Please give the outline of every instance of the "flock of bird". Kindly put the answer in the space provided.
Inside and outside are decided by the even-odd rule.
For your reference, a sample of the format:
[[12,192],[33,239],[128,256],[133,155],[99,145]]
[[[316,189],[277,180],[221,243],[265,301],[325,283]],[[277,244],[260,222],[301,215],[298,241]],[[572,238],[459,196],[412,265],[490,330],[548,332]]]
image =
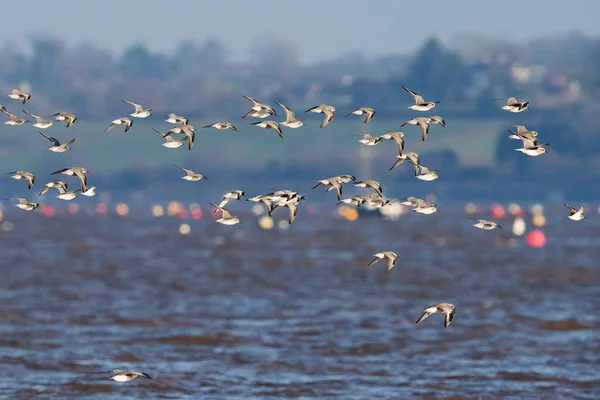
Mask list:
[[[341,175],[318,180],[313,189],[327,187],[327,192],[335,191],[339,204],[347,204],[359,207],[365,204],[370,207],[380,208],[390,204],[390,200],[385,198],[382,185],[376,180],[357,180],[353,175]],[[416,179],[426,181],[432,181],[438,178],[439,170],[432,170],[422,164],[419,155],[405,150],[404,132],[394,131],[375,137],[368,133],[363,134],[359,142],[367,146],[374,146],[387,140],[393,140],[397,146],[398,154],[390,171],[407,161],[412,165]],[[290,108],[278,102],[286,117],[285,121],[279,122],[268,118],[278,115],[273,107],[244,95],[245,99],[252,103],[251,108],[242,118],[250,117],[260,119],[252,124],[256,127],[273,130],[283,139],[283,128],[296,129],[305,125]],[[39,195],[43,195],[53,189],[58,191],[57,199],[72,200],[80,193],[85,196],[94,196],[96,187],[87,185],[87,169],[83,167],[69,167],[54,171],[51,175],[61,174],[78,178],[81,187],[71,191],[66,181],[54,180],[45,184]],[[297,192],[285,189],[250,197],[248,201],[260,203],[266,206],[269,217],[276,209],[288,207],[290,225],[297,215],[300,203],[305,197]],[[195,139],[195,128],[187,118],[171,113],[165,121],[173,126],[166,134],[153,128],[166,141],[161,145],[167,148],[179,148],[187,141],[187,146],[190,151]],[[516,131],[509,130],[511,139],[521,140],[524,147],[515,149],[529,156],[538,156],[545,153],[547,144],[538,144],[538,132],[528,130],[522,125],[515,125]],[[217,204],[210,202],[215,212],[220,211],[221,215],[215,222],[225,225],[236,225],[241,220],[225,208],[229,201],[242,199],[247,194],[242,190],[234,190],[224,194],[221,201]],[[66,129],[74,125],[79,118],[69,112],[60,112],[45,118],[23,110],[25,114],[36,120],[33,126],[40,129],[46,129],[54,125],[55,121],[66,122]],[[119,125],[127,132],[132,127],[135,118],[145,118],[153,114],[151,108],[146,109],[137,103],[121,100],[134,107],[134,112],[125,117],[114,119],[105,132]],[[422,140],[426,141],[431,125],[447,126],[445,120],[441,116],[414,117],[400,126],[412,125],[420,127]],[[434,314],[445,315],[444,327],[448,327],[453,320],[456,310],[454,304],[440,303],[425,309],[417,324]],[[430,214],[437,212],[437,205],[415,197],[401,198],[401,204],[412,208],[415,213]],[[427,112],[437,105],[439,101],[425,101],[422,95],[402,86],[414,98],[414,103],[406,108],[414,111]],[[321,103],[305,111],[325,115],[320,128],[325,127],[335,119],[336,107]],[[112,381],[126,382],[139,377],[153,379],[144,372],[113,370]],[[372,255],[375,257],[368,266],[383,260],[387,261],[387,272],[398,263],[398,255],[392,251],[383,251]],[[68,152],[75,139],[62,143],[52,137],[40,132],[42,136],[51,142],[50,151],[59,153]],[[519,101],[512,96],[501,109],[514,113],[522,112],[529,108],[529,103]],[[8,173],[14,179],[27,181],[29,190],[34,186],[36,178],[33,173],[21,170]],[[17,126],[32,122],[8,111],[4,106],[0,105],[0,109],[8,118],[6,125]],[[359,188],[370,190],[368,194],[342,198],[343,186],[350,183]],[[364,123],[370,122],[377,112],[372,108],[360,107],[346,115],[364,116]],[[15,206],[27,212],[36,209],[40,205],[24,198],[10,198],[19,202]],[[497,222],[475,219],[474,227],[484,230],[503,229]],[[181,178],[188,181],[200,181],[207,177],[190,169],[176,166],[186,174]],[[15,89],[7,96],[25,104],[32,98],[31,94]],[[238,130],[231,122],[219,121],[202,127],[220,130]],[[581,205],[578,209],[565,204],[570,212],[569,219],[577,221],[584,218],[584,209]]]

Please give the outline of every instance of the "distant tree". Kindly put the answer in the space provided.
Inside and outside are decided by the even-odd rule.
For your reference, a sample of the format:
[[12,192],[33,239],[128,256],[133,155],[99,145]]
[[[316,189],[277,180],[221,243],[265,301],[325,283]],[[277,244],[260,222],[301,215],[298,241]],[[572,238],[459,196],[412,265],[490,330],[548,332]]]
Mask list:
[[61,60],[65,47],[65,43],[61,40],[51,37],[39,35],[35,35],[30,38],[32,49],[32,56],[28,63],[27,74],[27,79],[36,90],[44,92],[48,91],[57,90],[62,87],[62,76],[60,68]]
[[136,44],[125,50],[121,57],[119,64],[119,71],[125,76],[133,76],[145,78],[164,79],[169,77],[173,69],[171,63],[165,55],[151,53],[144,44]]

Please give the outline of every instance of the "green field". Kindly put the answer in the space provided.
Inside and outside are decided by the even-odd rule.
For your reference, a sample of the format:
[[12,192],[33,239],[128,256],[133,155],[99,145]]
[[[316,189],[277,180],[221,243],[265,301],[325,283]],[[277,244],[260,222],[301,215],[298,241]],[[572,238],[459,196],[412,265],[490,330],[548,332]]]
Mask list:
[[[425,155],[430,151],[449,149],[455,151],[462,165],[489,165],[493,164],[497,132],[502,128],[503,120],[485,120],[470,119],[448,120],[446,128],[436,125],[432,126],[426,142],[421,141],[420,127],[410,126],[400,127],[403,119],[375,118],[368,124],[362,124],[360,117],[346,118],[340,115],[329,125],[320,130],[321,115],[300,115],[307,125],[298,129],[283,129],[285,138],[279,138],[276,132],[249,125],[253,121],[236,118],[230,121],[238,128],[238,132],[199,128],[217,120],[191,121],[197,128],[196,142],[191,152],[184,146],[177,149],[168,149],[161,146],[163,139],[150,128],[154,127],[166,133],[171,126],[159,119],[149,121],[137,119],[128,133],[124,133],[122,127],[117,126],[107,133],[103,133],[110,121],[104,123],[80,121],[67,130],[61,123],[43,131],[62,142],[76,137],[71,152],[54,154],[46,149],[51,145],[49,141],[38,134],[39,130],[29,124],[18,127],[1,125],[3,144],[0,148],[2,168],[8,172],[17,169],[38,170],[42,168],[59,168],[78,165],[107,174],[125,170],[130,167],[155,167],[163,165],[180,164],[202,169],[202,165],[209,164],[213,167],[242,170],[249,167],[261,167],[271,161],[277,161],[282,165],[315,164],[337,162],[355,157],[362,145],[358,142],[360,133],[368,132],[375,136],[391,131],[401,130],[406,133],[406,149]],[[394,158],[395,144],[384,142],[371,150],[375,156]]]

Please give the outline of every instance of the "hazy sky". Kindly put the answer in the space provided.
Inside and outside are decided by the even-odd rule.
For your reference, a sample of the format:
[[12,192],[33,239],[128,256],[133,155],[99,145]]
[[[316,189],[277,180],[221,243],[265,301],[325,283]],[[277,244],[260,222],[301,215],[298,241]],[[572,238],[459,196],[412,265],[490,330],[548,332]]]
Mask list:
[[465,0],[430,0],[420,1],[398,0],[288,0],[144,0],[53,0],[5,0],[3,4],[4,17],[0,26],[0,38],[23,44],[30,33],[49,33],[73,42],[92,41],[98,45],[119,51],[135,42],[144,41],[153,50],[167,50],[183,39],[203,40],[210,37],[220,38],[231,51],[234,58],[244,58],[250,55],[251,42],[268,36],[296,44],[302,61],[310,61],[358,49],[369,56],[413,50],[429,35],[436,34],[443,39],[448,39],[457,33],[467,32],[506,37],[514,40],[573,31],[600,36],[600,0],[537,0],[517,1]]

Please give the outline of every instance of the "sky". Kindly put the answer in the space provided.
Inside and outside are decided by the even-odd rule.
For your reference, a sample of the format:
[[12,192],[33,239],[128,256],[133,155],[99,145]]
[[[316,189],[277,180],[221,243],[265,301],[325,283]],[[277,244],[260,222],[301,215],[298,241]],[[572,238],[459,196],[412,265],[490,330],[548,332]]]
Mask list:
[[87,41],[118,52],[135,43],[145,42],[151,50],[172,51],[181,40],[190,39],[200,42],[212,37],[220,39],[230,50],[233,59],[245,59],[251,56],[251,50],[260,40],[273,39],[288,42],[296,46],[301,61],[308,62],[330,58],[353,51],[361,51],[368,57],[414,51],[427,36],[436,35],[444,41],[450,40],[454,35],[467,32],[482,35],[507,38],[514,41],[575,31],[600,37],[600,24],[596,21],[600,11],[600,1],[588,0],[530,0],[525,1],[447,0],[412,1],[404,0],[341,0],[337,1],[309,0],[296,1],[276,0],[144,0],[106,0],[94,1],[72,0],[7,0],[2,3],[5,17],[0,25],[0,38],[25,46],[30,34],[51,34],[74,44]]

